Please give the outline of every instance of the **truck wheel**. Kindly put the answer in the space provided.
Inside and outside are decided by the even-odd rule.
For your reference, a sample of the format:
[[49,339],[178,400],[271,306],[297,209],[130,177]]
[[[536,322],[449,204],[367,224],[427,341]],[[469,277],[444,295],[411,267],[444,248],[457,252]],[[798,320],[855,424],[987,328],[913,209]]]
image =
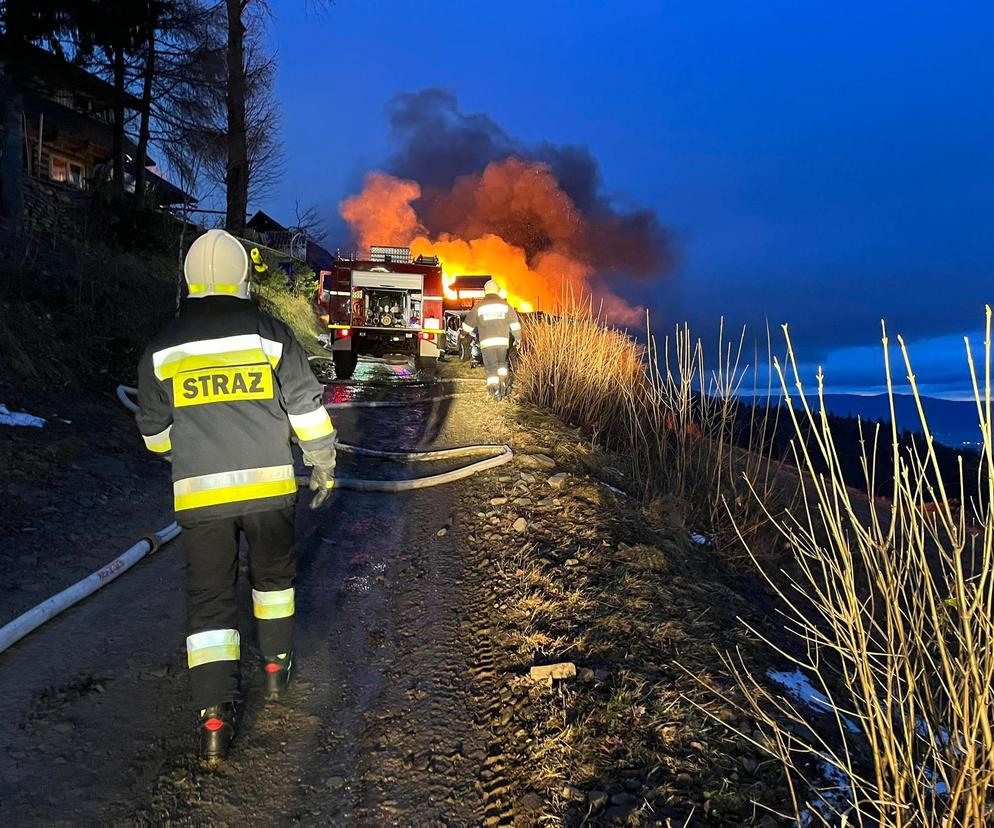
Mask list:
[[416,366],[417,370],[426,376],[431,377],[437,376],[438,372],[438,357],[432,357],[418,356],[416,359]]
[[351,378],[357,365],[357,355],[351,351],[333,351],[333,357],[335,368],[336,378],[346,380]]

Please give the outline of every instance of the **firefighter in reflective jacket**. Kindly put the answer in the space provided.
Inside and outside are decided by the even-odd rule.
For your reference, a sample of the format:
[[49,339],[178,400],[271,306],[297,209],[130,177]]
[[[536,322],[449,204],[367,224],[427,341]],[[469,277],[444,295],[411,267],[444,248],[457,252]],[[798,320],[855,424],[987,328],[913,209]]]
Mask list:
[[484,287],[485,296],[476,302],[463,321],[462,330],[471,336],[476,330],[481,351],[484,368],[487,374],[488,390],[495,399],[501,399],[508,393],[509,385],[508,350],[512,342],[516,344],[520,341],[521,327],[516,311],[505,299],[501,298],[499,286],[494,280],[489,280]]
[[289,329],[248,300],[249,257],[239,240],[221,230],[210,230],[193,243],[183,266],[190,293],[178,316],[159,333],[140,360],[138,426],[148,449],[171,460],[175,513],[184,530],[187,589],[187,654],[195,709],[199,711],[198,738],[201,757],[210,760],[223,758],[235,733],[240,692],[237,583],[239,538],[244,533],[249,546],[249,572],[267,699],[277,698],[287,687],[293,665],[295,547],[294,510],[297,489],[290,443],[293,431],[312,470],[313,509],[322,504],[331,492],[335,462],[335,432],[322,400],[322,388],[310,370],[307,357]]

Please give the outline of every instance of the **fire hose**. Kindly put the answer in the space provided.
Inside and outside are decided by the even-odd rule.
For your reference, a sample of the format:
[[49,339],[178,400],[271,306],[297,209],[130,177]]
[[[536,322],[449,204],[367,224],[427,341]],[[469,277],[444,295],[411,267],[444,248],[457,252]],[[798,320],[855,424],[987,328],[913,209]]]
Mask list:
[[[49,620],[114,580],[144,558],[181,534],[181,528],[175,521],[156,532],[145,536],[104,567],[32,608],[0,628],[0,653]],[[487,452],[500,452],[495,455],[446,472],[414,478],[395,480],[370,480],[335,477],[334,488],[352,491],[393,493],[421,489],[456,481],[504,464],[513,459],[513,452],[508,445],[476,445],[436,450],[405,452],[382,451],[339,443],[338,450],[364,456],[410,462],[424,462],[448,459]],[[391,407],[424,404],[464,395],[470,391],[408,401],[369,400],[327,404],[326,408],[337,409],[356,407]],[[131,397],[137,393],[136,389],[122,385],[117,388],[118,400],[131,411],[137,411],[138,407]],[[309,481],[307,476],[297,476],[298,486],[306,487]]]

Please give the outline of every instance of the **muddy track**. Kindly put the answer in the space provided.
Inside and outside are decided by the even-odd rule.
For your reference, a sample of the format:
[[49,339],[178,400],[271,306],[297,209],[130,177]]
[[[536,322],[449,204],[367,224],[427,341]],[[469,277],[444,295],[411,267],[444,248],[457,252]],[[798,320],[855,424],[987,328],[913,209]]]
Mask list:
[[[514,708],[525,693],[519,686],[521,670],[502,662],[501,649],[494,644],[493,590],[484,577],[486,554],[472,548],[459,516],[476,505],[458,485],[392,496],[339,493],[327,512],[299,512],[298,635],[299,673],[291,694],[279,705],[262,705],[253,634],[242,634],[246,712],[231,760],[219,769],[204,769],[193,757],[182,643],[182,540],[0,657],[0,708],[8,750],[0,760],[0,821],[4,824],[376,824],[510,825],[528,822],[514,777]],[[435,447],[480,442],[480,434],[493,430],[492,412],[482,394],[440,407],[339,413],[335,420],[345,440],[368,446]],[[368,476],[425,474],[395,465],[366,471]],[[253,628],[243,600],[242,631]],[[114,617],[110,634],[93,632]],[[147,518],[158,526],[166,515]]]

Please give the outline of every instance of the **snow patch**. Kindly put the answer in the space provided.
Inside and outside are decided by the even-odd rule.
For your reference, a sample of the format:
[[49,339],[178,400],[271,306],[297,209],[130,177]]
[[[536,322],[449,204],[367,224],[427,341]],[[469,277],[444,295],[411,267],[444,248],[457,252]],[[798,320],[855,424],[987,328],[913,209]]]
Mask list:
[[798,669],[789,672],[769,670],[767,674],[768,678],[785,688],[789,694],[818,712],[827,712],[833,715],[837,713],[848,731],[855,734],[861,733],[859,726],[849,718],[837,710],[827,697],[813,686],[807,676]]
[[0,424],[12,426],[22,426],[42,428],[47,421],[43,418],[38,417],[22,412],[11,412],[5,404],[0,404]]

